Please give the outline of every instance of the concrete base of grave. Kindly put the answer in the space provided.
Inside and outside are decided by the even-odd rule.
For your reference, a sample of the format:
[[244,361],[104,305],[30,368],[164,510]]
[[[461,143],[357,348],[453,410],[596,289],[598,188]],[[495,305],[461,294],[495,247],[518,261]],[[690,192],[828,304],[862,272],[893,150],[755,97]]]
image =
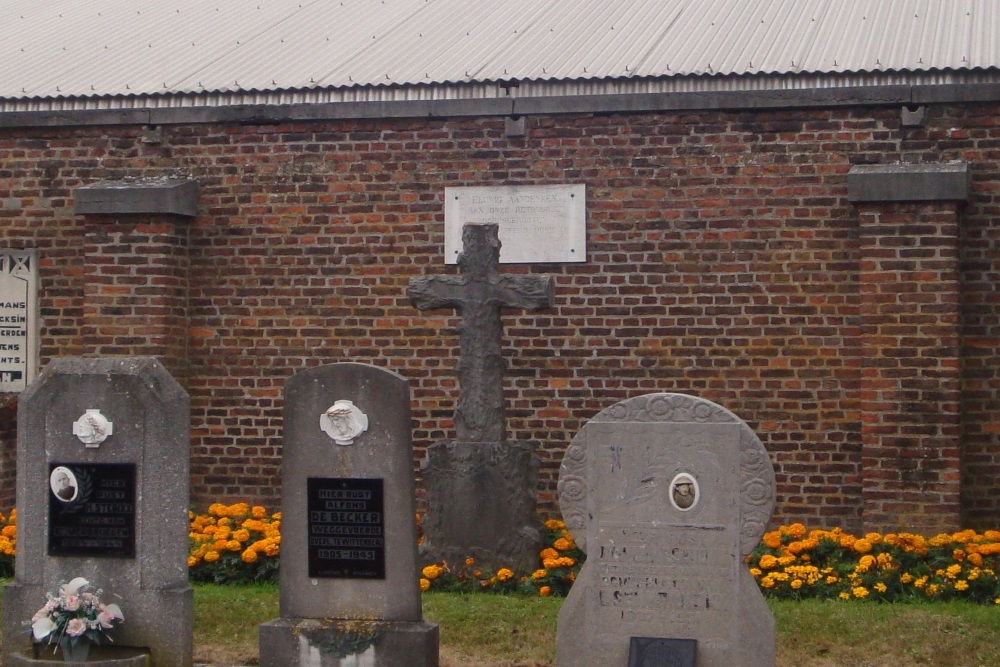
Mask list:
[[281,618],[259,625],[260,667],[354,667],[361,664],[367,667],[438,667],[439,635],[438,625],[422,622],[360,621]]
[[[130,647],[101,645],[91,647],[85,664],[89,667],[149,667],[150,663],[149,652],[145,649]],[[30,652],[30,656],[17,653],[8,656],[7,667],[40,667],[57,662],[64,662],[63,657],[60,651],[53,651],[53,647],[43,644],[35,644]]]
[[522,572],[536,570],[542,542],[537,507],[538,460],[532,444],[524,442],[477,443],[472,442],[443,442],[429,447],[423,475],[427,501],[427,512],[423,522],[424,540],[420,547],[420,558],[425,564],[444,561],[450,564],[461,564],[469,557],[476,558],[478,568],[495,571],[503,567]]

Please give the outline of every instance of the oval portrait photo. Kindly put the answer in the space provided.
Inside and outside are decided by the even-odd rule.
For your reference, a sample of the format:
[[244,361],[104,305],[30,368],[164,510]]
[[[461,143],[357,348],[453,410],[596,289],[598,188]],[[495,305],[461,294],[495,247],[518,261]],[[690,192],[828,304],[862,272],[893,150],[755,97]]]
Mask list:
[[57,499],[63,502],[68,502],[72,501],[76,498],[78,486],[77,480],[73,472],[69,469],[60,465],[54,469],[50,475],[49,482],[51,490]]
[[685,473],[680,473],[674,477],[670,485],[670,502],[677,509],[683,511],[688,511],[695,507],[699,499],[700,491],[697,482],[692,475]]

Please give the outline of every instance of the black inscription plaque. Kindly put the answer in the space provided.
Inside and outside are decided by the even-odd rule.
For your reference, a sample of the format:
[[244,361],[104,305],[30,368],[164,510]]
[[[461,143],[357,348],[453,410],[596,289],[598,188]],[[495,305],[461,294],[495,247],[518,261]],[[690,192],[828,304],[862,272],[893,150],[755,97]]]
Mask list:
[[48,556],[135,558],[136,478],[136,464],[99,464],[51,463],[49,481]]
[[694,667],[695,663],[697,640],[691,639],[679,639],[636,637],[631,637],[628,667]]
[[307,478],[308,541],[308,573],[310,578],[385,579],[384,493],[382,479],[332,478]]

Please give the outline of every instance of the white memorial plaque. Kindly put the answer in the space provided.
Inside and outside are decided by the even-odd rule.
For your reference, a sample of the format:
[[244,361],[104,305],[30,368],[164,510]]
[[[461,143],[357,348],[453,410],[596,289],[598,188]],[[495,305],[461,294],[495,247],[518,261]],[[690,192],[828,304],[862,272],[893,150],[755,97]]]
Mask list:
[[22,392],[37,372],[38,319],[37,314],[37,257],[35,251],[0,251],[0,393]]
[[445,258],[447,264],[455,264],[462,249],[462,227],[466,224],[497,224],[501,245],[500,262],[504,264],[525,263],[569,263],[586,261],[586,185],[565,185],[472,187],[453,187],[445,189]]

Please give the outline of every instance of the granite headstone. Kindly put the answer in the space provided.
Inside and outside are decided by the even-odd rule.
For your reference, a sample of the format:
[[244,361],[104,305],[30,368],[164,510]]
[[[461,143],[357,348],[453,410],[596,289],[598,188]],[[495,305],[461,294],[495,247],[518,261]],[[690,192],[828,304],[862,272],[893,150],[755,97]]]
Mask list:
[[282,488],[282,541],[280,579],[280,618],[259,626],[261,667],[436,667],[438,663],[438,626],[422,622],[417,549],[409,391],[406,380],[391,372],[363,364],[345,363],[310,369],[290,377],[285,388]]
[[631,638],[668,639],[696,640],[696,667],[773,667],[775,663],[774,622],[770,612],[743,559],[758,543],[774,509],[774,472],[766,450],[747,424],[729,411],[710,401],[680,394],[653,394],[622,401],[602,411],[579,432],[567,450],[559,473],[559,502],[568,528],[588,558],[558,616],[557,667],[627,667]]
[[111,632],[121,661],[107,664],[148,664],[154,667],[189,667],[192,663],[193,590],[188,586],[189,404],[187,394],[154,357],[113,358],[62,358],[53,360],[21,396],[18,429],[18,555],[15,565],[15,581],[3,588],[4,665],[31,665],[31,636],[22,625],[45,603],[46,593],[79,576],[103,590],[123,610],[126,621]]

